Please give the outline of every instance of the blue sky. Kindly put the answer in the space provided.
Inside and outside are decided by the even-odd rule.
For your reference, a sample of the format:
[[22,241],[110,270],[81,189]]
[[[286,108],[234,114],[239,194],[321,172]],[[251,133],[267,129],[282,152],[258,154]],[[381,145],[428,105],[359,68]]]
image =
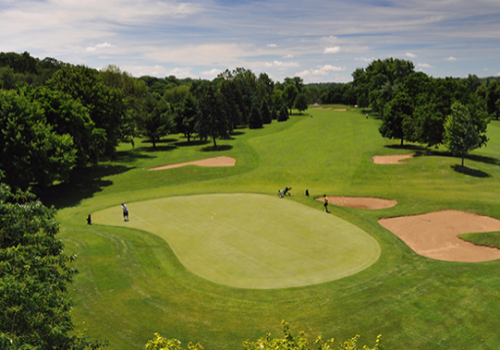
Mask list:
[[38,58],[51,57],[66,62],[100,68],[113,64],[135,76],[150,75],[161,77],[170,76],[212,79],[222,70],[243,67],[257,73],[266,72],[273,80],[281,81],[286,77],[301,76],[305,82],[346,82],[352,80],[351,74],[357,68],[364,68],[373,60],[391,57],[411,60],[417,69],[435,77],[465,77],[471,73],[480,77],[500,75],[500,0],[349,0],[245,0],[241,1],[221,0],[172,1],[166,0],[0,0],[0,51],[29,52]]

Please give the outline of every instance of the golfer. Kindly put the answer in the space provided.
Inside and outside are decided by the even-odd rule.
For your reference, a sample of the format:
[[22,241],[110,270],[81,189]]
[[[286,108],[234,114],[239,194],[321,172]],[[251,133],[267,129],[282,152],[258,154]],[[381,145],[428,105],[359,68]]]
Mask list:
[[324,204],[325,212],[328,213],[329,213],[328,208],[328,196],[327,198],[326,194],[324,194]]
[[130,220],[129,219],[129,215],[127,206],[123,203],[122,204],[123,216],[123,220],[126,221]]

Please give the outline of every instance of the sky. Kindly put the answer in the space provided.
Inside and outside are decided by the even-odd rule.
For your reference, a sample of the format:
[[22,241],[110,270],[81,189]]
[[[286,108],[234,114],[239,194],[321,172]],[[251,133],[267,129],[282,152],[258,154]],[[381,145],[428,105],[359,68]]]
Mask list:
[[21,53],[25,51],[38,58],[51,57],[61,61],[101,69],[112,64],[136,77],[147,75],[165,77],[213,79],[222,71],[243,67],[251,70],[257,75],[265,71],[274,81],[283,81],[285,77],[302,77],[305,83],[352,81],[352,74],[356,68],[365,68],[374,60],[392,57],[412,61],[416,69],[434,77],[500,76],[500,0],[289,0],[197,0],[191,1],[145,0],[0,0],[0,51]]

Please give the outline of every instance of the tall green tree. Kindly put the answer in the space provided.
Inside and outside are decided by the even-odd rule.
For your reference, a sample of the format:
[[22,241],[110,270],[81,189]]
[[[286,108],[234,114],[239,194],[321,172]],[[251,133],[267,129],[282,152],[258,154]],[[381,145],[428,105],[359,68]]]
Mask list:
[[272,117],[271,112],[269,108],[269,103],[268,105],[267,99],[263,99],[260,106],[259,112],[263,124],[270,124],[272,121]]
[[226,117],[221,94],[217,94],[211,86],[208,87],[204,96],[199,101],[199,111],[196,129],[197,133],[201,137],[207,138],[208,136],[212,137],[214,147],[217,147],[216,139],[222,137],[226,137],[228,134],[228,120]]
[[196,125],[198,112],[198,108],[195,99],[190,94],[184,101],[178,115],[181,117],[177,119],[181,122],[177,126],[177,130],[182,133],[187,137],[189,143],[192,136],[196,131]]
[[75,166],[77,150],[74,148],[72,136],[68,134],[58,135],[51,126],[46,123],[44,112],[37,103],[32,102],[27,98],[12,91],[0,91],[0,169],[5,170],[5,182],[11,186],[26,189],[30,184],[34,183],[44,186],[49,186],[55,181],[67,181],[71,170]]
[[454,156],[460,156],[462,159],[462,168],[464,165],[464,157],[472,150],[478,148],[481,140],[473,124],[471,116],[468,109],[461,103],[457,102],[452,105],[452,114],[447,119],[444,128],[445,131],[444,136],[444,145],[450,150]]
[[298,89],[297,88],[294,84],[288,84],[285,88],[281,96],[286,106],[290,111],[290,114],[292,114],[292,109],[296,98],[299,93]]
[[500,80],[493,80],[487,88],[486,96],[487,108],[489,114],[497,120],[499,119],[500,113]]
[[105,345],[100,342],[91,342],[88,337],[75,333],[75,327],[71,315],[72,303],[68,296],[68,283],[71,283],[76,270],[70,267],[70,263],[74,261],[75,257],[64,254],[64,244],[57,237],[59,226],[55,219],[55,210],[45,207],[28,192],[12,194],[9,187],[0,183],[0,348],[4,350],[31,349],[71,349],[76,350],[97,349]]
[[108,156],[113,156],[121,136],[121,127],[125,114],[126,108],[123,97],[123,93],[121,89],[108,86],[102,81],[102,77],[97,70],[84,66],[77,66],[67,65],[62,68],[53,75],[47,82],[47,86],[52,89],[62,91],[71,95],[75,100],[79,100],[89,111],[90,118],[94,122],[96,127],[104,130],[106,134],[106,144],[101,154]]
[[91,152],[91,146],[93,141],[92,130],[96,127],[90,118],[88,111],[79,101],[75,101],[70,95],[58,90],[51,90],[44,86],[33,88],[26,88],[23,92],[33,103],[37,103],[44,111],[44,119],[46,123],[51,126],[58,135],[71,135],[76,153],[76,165],[80,167],[85,167],[89,161],[94,161],[98,155]]
[[299,93],[295,99],[294,104],[294,108],[300,112],[301,113],[306,110],[307,110],[308,107],[306,95],[303,93]]
[[141,135],[151,141],[154,149],[156,147],[156,143],[163,137],[169,134],[173,129],[173,120],[171,107],[162,97],[155,93],[148,95],[145,102],[143,113],[139,122],[139,131]]
[[251,109],[249,120],[249,128],[252,129],[262,128],[263,126],[262,118],[258,106],[257,108],[257,103],[254,103]]

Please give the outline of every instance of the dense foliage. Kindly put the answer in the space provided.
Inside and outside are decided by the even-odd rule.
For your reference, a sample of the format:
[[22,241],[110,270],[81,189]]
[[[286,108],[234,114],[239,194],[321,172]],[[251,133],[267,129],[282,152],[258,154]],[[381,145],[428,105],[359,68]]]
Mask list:
[[[312,344],[302,331],[298,336],[292,335],[288,322],[282,321],[283,329],[283,336],[278,338],[271,338],[270,332],[266,336],[255,341],[251,341],[247,340],[243,342],[243,350],[309,350],[313,349],[322,350],[328,350],[336,348],[340,350],[357,350],[360,336],[357,335],[352,338],[337,345],[333,338],[324,341],[319,335]],[[180,341],[173,339],[168,339],[164,338],[159,334],[155,332],[155,338],[146,344],[146,350],[185,350]],[[363,350],[382,350],[381,335],[379,335],[376,340],[373,349],[363,345]],[[202,344],[198,344],[188,343],[188,350],[203,350]]]
[[67,298],[67,287],[76,271],[68,266],[76,257],[65,255],[63,242],[56,237],[60,227],[54,218],[55,210],[45,207],[28,192],[11,193],[8,186],[0,183],[0,349],[99,349],[103,344],[99,342],[91,342],[83,335],[75,333],[71,313],[72,303]]

